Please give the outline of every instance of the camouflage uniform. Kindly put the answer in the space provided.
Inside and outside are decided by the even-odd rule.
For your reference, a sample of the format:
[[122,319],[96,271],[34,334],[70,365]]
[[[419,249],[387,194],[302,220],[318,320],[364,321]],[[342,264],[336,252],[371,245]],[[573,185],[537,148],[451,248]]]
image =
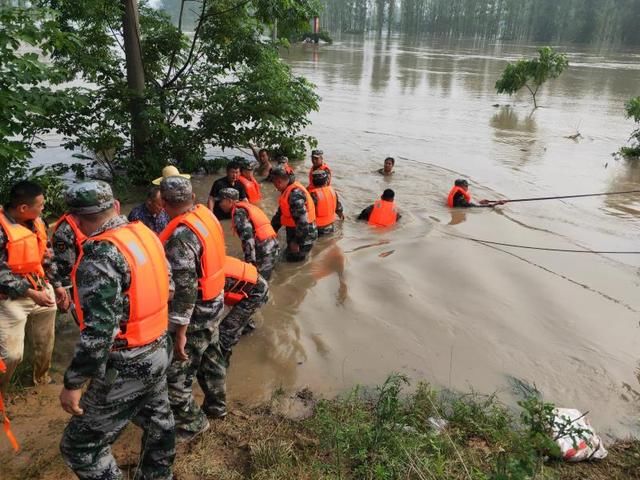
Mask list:
[[[242,290],[247,296],[231,308],[220,324],[220,339],[221,349],[228,365],[228,361],[231,354],[232,347],[237,344],[244,330],[251,322],[251,317],[259,307],[267,302],[269,289],[267,281],[259,274],[255,285],[247,284]],[[225,285],[225,291],[231,291],[238,281],[233,278],[226,278]]]
[[[175,287],[175,292],[169,308],[169,329],[174,335],[177,326],[187,325],[185,353],[190,357],[185,361],[174,359],[168,371],[169,395],[179,434],[199,433],[209,425],[206,416],[220,417],[226,415],[226,391],[225,387],[226,363],[221,352],[219,341],[219,328],[223,306],[223,292],[212,300],[203,301],[198,290],[198,280],[201,276],[201,258],[204,250],[197,236],[186,226],[180,225],[165,242],[165,251],[172,270]],[[161,182],[161,192],[163,200],[169,198],[174,200],[191,198],[192,187],[189,181],[180,177],[169,177]],[[195,377],[206,396],[201,409],[196,402],[192,391]]]
[[63,287],[67,288],[71,287],[71,273],[77,259],[76,236],[68,222],[62,221],[51,238],[51,242],[54,255],[52,261],[55,273],[56,279]]
[[[122,324],[128,322],[129,298],[123,293],[129,288],[131,276],[127,262],[118,249],[109,242],[94,242],[90,240],[83,245],[84,255],[78,267],[75,283],[84,315],[85,327],[82,331],[71,363],[64,376],[65,389],[80,389],[89,380],[89,386],[79,402],[85,414],[72,417],[64,432],[60,447],[63,459],[80,479],[102,480],[121,479],[122,475],[109,448],[130,421],[143,428],[142,453],[136,478],[153,479],[172,479],[171,469],[175,455],[175,437],[174,422],[169,403],[166,373],[169,365],[169,343],[166,335],[145,346],[118,350],[120,341],[114,340]],[[95,212],[109,204],[110,188],[102,182],[86,182],[75,187],[75,201],[69,205],[79,214]],[[117,216],[107,221],[93,236],[128,223],[125,217]]]
[[[319,199],[317,193],[313,192],[313,187],[321,188],[328,185],[330,177],[327,170],[317,170],[312,172],[312,187],[309,191],[315,206],[317,207]],[[323,227],[317,227],[319,237],[333,233],[335,230],[335,222]],[[336,192],[336,204],[335,215],[341,218],[343,215],[343,207]]]
[[247,212],[244,208],[236,207],[233,216],[234,227],[242,243],[245,262],[255,264],[262,278],[269,280],[273,270],[277,262],[280,251],[277,238],[268,239],[263,241],[258,241],[255,237],[255,230]]
[[[309,223],[306,205],[306,196],[304,192],[297,187],[291,191],[289,198],[289,205],[291,214],[296,223],[295,227],[286,227],[286,232],[287,248],[285,252],[286,261],[293,262],[305,260],[318,236],[317,229],[314,221]],[[276,232],[281,228],[281,212],[279,207],[271,222],[273,227]],[[300,251],[295,253],[289,250],[289,244],[293,242],[297,243],[300,247]],[[276,169],[274,169],[274,176],[276,173]]]

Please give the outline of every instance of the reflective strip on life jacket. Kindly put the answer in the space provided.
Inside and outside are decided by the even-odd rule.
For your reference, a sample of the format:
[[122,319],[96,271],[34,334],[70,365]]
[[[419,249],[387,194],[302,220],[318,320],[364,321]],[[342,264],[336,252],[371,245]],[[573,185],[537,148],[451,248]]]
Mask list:
[[312,175],[314,171],[319,170],[323,170],[327,171],[329,178],[327,184],[328,187],[331,183],[331,181],[332,173],[330,168],[327,164],[323,163],[320,167],[316,168],[312,166],[309,172],[309,186],[313,185]]
[[[164,249],[155,233],[140,222],[134,222],[109,230],[95,237],[89,237],[87,241],[96,242],[105,241],[113,244],[124,257],[129,268],[131,280],[129,289],[122,294],[129,296],[129,317],[127,322],[120,325],[120,330],[115,339],[126,342],[126,348],[143,346],[153,342],[166,332],[168,324],[169,276]],[[74,289],[74,302],[81,330],[85,329],[84,316],[80,302],[76,280],[76,273],[84,255],[82,251],[72,273],[72,281]]]
[[316,218],[316,225],[320,228],[328,226],[334,223],[336,219],[337,196],[332,186],[325,186],[321,187],[313,187],[308,191],[315,193],[318,202],[315,204]]
[[201,269],[202,275],[199,279],[199,287],[203,301],[213,300],[223,291],[225,279],[223,270],[225,255],[225,247],[223,230],[220,224],[211,211],[203,205],[199,204],[192,210],[174,218],[160,234],[160,239],[164,245],[177,227],[181,225],[185,225],[196,234],[203,248],[203,253],[201,259]]
[[63,223],[64,221],[69,225],[73,232],[75,241],[76,251],[78,254],[82,249],[82,243],[86,240],[87,236],[81,232],[73,216],[67,213],[66,213],[57,221],[53,228],[53,235]]
[[316,221],[315,206],[311,197],[307,189],[298,182],[293,182],[282,192],[279,198],[279,204],[281,216],[281,223],[283,226],[292,228],[296,226],[296,223],[292,216],[290,211],[289,200],[292,191],[297,188],[303,191],[306,197],[306,205],[308,221],[310,223]]
[[261,190],[260,186],[258,182],[255,178],[251,179],[247,179],[246,177],[240,176],[238,179],[243,186],[247,195],[248,201],[254,204],[257,203],[262,199]]
[[44,223],[39,217],[34,220],[35,232],[32,230],[18,223],[11,223],[5,215],[4,212],[0,212],[0,225],[4,231],[7,237],[7,264],[13,273],[19,275],[25,275],[34,274],[42,279],[45,275],[42,265],[47,249],[47,238],[46,227]]
[[[6,435],[11,445],[15,452],[18,452],[20,449],[19,445],[11,429],[11,425],[9,419],[6,414],[6,409],[1,392],[0,393],[0,418],[3,422],[3,428]],[[6,365],[0,357],[0,373],[6,373]]]
[[255,238],[259,241],[263,241],[278,237],[272,226],[270,221],[264,212],[259,208],[247,202],[237,202],[232,212],[232,228],[235,234],[237,235],[234,219],[235,213],[237,208],[242,208],[246,210],[248,214],[250,222],[252,223]]
[[244,262],[234,257],[227,256],[224,265],[225,277],[235,280],[233,287],[225,291],[224,296],[224,304],[232,306],[249,296],[244,290],[246,285],[254,285],[257,283],[258,275],[257,269],[254,265]]
[[390,226],[396,223],[397,219],[397,210],[395,206],[395,202],[383,200],[377,200],[374,205],[368,220],[369,225],[384,227]]
[[467,202],[471,202],[471,194],[467,191],[460,187],[454,185],[450,191],[447,200],[447,206],[453,209],[454,205],[454,201],[455,197],[458,193],[462,194],[465,198]]

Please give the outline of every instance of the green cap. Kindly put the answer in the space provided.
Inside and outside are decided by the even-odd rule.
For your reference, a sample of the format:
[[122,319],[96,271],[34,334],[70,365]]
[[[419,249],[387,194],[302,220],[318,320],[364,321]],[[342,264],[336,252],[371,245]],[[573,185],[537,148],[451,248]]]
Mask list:
[[101,212],[113,207],[115,203],[111,186],[104,181],[94,180],[75,184],[69,187],[65,194],[65,200],[70,212],[81,215],[87,215]]

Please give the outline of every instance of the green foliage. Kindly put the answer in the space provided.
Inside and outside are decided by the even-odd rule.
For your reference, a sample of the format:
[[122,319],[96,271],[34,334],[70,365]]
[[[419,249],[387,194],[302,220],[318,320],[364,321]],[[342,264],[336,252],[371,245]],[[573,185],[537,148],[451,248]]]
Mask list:
[[508,64],[504,71],[502,76],[496,83],[495,87],[498,93],[514,94],[523,88],[527,88],[533,97],[534,105],[537,108],[536,96],[540,88],[547,80],[557,78],[569,65],[566,55],[555,52],[551,47],[544,47],[538,50],[539,58],[526,60],[520,60],[515,63]]
[[54,87],[72,78],[72,72],[62,66],[51,65],[42,55],[50,55],[58,49],[79,45],[78,38],[59,29],[54,12],[46,9],[34,8],[0,7],[0,102],[0,200],[4,201],[10,185],[28,174],[28,161],[34,149],[43,146],[38,136],[58,127],[49,120],[61,112],[68,112],[85,101],[81,89],[62,89]]
[[[630,139],[632,145],[623,147],[620,149],[620,153],[624,156],[630,158],[636,158],[640,157],[640,127],[632,132]],[[640,123],[640,97],[634,97],[628,101],[625,107],[627,117],[633,119],[636,123]]]
[[[140,5],[141,48],[144,63],[145,85],[144,119],[150,130],[146,157],[133,161],[130,144],[131,122],[128,108],[130,98],[124,73],[125,67],[120,43],[122,14],[120,3],[91,0],[68,2],[50,0],[44,2],[59,11],[60,28],[83,39],[81,47],[68,46],[55,52],[55,64],[78,74],[83,79],[96,85],[83,109],[76,110],[66,122],[67,147],[95,152],[95,160],[103,164],[112,175],[124,168],[132,181],[143,183],[156,174],[170,160],[187,172],[205,168],[204,158],[207,145],[227,148],[254,145],[275,149],[285,144],[290,152],[300,155],[314,140],[298,133],[308,124],[308,113],[318,108],[318,99],[311,84],[302,77],[296,77],[278,55],[278,45],[265,37],[275,19],[280,31],[285,28],[292,34],[308,26],[307,22],[317,9],[317,4],[308,0],[252,0],[241,2],[234,0],[205,0],[199,4],[196,14],[189,13],[194,34],[186,35],[165,12]],[[181,27],[187,26],[187,18],[179,19],[180,8],[171,11]],[[194,9],[195,4],[187,3],[182,16]]]

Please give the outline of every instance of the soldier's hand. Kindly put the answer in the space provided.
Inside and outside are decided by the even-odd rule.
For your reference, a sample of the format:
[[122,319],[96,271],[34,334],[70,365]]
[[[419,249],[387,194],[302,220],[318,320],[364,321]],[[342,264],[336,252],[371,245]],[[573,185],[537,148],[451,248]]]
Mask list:
[[63,388],[60,394],[60,403],[63,410],[68,413],[72,415],[83,415],[83,410],[79,404],[82,394],[82,389],[70,390]]
[[290,242],[289,245],[289,250],[293,253],[299,253],[300,251],[300,246],[295,242]]
[[49,296],[49,294],[45,290],[40,291],[33,289],[29,289],[26,295],[34,301],[37,305],[45,307],[53,307],[55,304],[55,300]]
[[188,356],[185,351],[186,341],[186,335],[184,334],[177,333],[175,337],[174,351],[174,355],[176,359],[180,361],[184,361],[188,360]]
[[56,303],[59,311],[63,312],[63,313],[68,311],[70,306],[70,299],[68,293],[66,289],[62,287],[59,287],[54,290],[56,297]]

